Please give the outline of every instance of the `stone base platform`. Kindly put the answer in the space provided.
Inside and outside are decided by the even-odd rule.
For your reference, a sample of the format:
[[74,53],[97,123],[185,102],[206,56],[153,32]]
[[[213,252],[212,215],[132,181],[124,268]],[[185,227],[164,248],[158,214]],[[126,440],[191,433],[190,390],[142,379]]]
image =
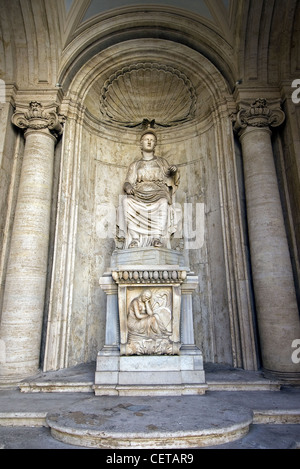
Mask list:
[[135,449],[148,448],[168,449],[175,448],[197,448],[225,443],[239,439],[246,435],[253,420],[252,412],[242,406],[220,402],[215,396],[203,396],[175,397],[157,397],[153,399],[105,396],[105,407],[99,402],[99,398],[95,397],[78,403],[75,409],[70,408],[58,413],[49,413],[46,418],[47,424],[51,430],[51,435],[56,439],[65,443],[92,448]]
[[[90,363],[78,365],[70,368],[57,371],[41,372],[35,376],[16,383],[12,382],[4,385],[0,382],[0,390],[4,390],[11,387],[19,388],[22,393],[94,393],[95,375],[95,371],[96,365],[94,361]],[[242,392],[249,391],[280,391],[282,383],[276,380],[266,379],[261,371],[248,371],[236,368],[215,365],[211,366],[207,365],[204,367],[207,389],[207,391],[238,391]]]
[[183,395],[204,394],[207,388],[203,366],[202,355],[155,356],[107,356],[99,354],[97,360],[94,390],[96,395],[178,395]]

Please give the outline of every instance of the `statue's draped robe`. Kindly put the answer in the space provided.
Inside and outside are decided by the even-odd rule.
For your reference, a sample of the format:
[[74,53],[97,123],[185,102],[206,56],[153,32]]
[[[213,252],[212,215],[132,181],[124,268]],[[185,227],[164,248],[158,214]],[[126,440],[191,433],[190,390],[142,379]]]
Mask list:
[[176,231],[175,211],[172,206],[172,198],[176,190],[179,183],[179,172],[169,175],[169,163],[164,159],[159,157],[155,157],[151,160],[140,160],[132,163],[129,167],[127,174],[125,183],[130,183],[134,190],[134,195],[130,195],[124,196],[122,207],[118,218],[119,232],[125,239],[125,248],[128,248],[133,240],[137,241],[139,247],[143,247],[152,246],[154,239],[160,239],[164,247],[170,248],[170,235]]

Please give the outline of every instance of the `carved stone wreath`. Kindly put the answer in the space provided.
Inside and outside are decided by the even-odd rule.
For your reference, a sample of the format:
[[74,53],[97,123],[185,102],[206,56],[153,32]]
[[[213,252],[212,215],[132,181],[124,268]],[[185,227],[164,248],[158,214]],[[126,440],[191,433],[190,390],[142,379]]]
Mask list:
[[192,119],[195,113],[196,99],[196,93],[190,80],[180,71],[175,68],[157,63],[135,63],[116,72],[105,82],[101,92],[100,109],[104,120],[117,123],[126,127],[134,127],[141,126],[145,121],[152,122],[159,126],[172,126]]

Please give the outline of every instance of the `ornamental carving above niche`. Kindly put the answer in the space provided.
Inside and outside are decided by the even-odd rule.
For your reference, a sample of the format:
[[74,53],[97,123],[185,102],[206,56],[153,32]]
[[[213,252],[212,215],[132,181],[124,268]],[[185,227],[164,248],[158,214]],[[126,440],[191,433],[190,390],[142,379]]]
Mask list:
[[104,119],[108,122],[113,122],[126,127],[137,127],[148,121],[150,123],[155,121],[155,125],[166,127],[177,125],[190,120],[194,117],[196,105],[196,94],[192,84],[185,74],[175,68],[157,63],[136,63],[115,72],[105,83],[101,91],[100,104],[100,109]]

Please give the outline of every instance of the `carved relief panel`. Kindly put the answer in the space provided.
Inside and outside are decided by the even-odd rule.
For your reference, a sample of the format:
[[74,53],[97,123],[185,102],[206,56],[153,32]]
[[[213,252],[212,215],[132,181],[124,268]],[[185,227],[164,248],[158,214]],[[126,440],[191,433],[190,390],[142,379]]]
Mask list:
[[120,351],[121,355],[174,355],[179,354],[180,344],[180,334],[179,330],[180,320],[180,287],[175,285],[151,286],[150,285],[140,286],[119,285],[119,308],[120,330]]

